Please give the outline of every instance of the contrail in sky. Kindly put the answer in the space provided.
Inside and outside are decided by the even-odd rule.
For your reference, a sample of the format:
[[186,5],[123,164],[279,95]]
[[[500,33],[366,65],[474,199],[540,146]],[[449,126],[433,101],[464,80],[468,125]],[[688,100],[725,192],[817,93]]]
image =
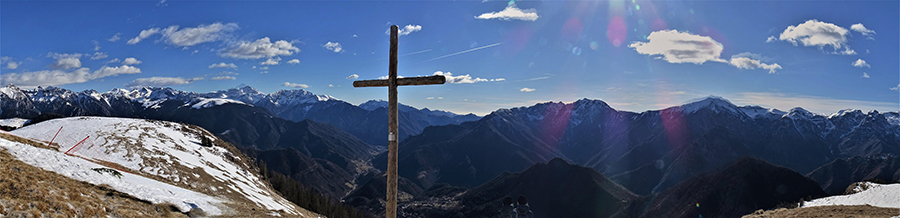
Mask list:
[[401,55],[398,56],[400,57],[410,55],[422,53],[431,51],[433,49],[425,49],[427,50],[423,50],[414,52]]
[[495,46],[502,44],[503,43],[497,43],[493,44],[480,47],[467,50],[459,52],[446,55],[434,58],[424,61],[422,62],[426,62],[440,59],[444,58],[461,54],[469,52],[478,50]]

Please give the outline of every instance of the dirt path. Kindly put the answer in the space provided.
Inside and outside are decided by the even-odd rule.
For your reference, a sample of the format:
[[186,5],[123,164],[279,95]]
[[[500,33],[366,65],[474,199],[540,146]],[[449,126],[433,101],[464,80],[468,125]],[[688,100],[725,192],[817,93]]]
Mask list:
[[782,208],[780,209],[764,211],[760,210],[748,215],[743,216],[743,218],[769,218],[792,217],[802,218],[825,217],[842,217],[865,218],[886,217],[884,218],[895,217],[900,217],[900,209],[896,208],[884,208],[865,205],[861,206],[855,205],[857,206],[823,206],[802,208],[786,209]]

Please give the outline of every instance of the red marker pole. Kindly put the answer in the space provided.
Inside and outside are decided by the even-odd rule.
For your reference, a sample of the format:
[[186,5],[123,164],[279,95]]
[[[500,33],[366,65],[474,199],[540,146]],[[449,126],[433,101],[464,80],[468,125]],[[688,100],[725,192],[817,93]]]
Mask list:
[[63,153],[69,155],[68,152],[72,150],[77,147],[89,138],[89,136],[87,136],[87,137],[68,150],[65,152]]
[[52,143],[55,139],[63,127],[61,126],[57,133],[54,136],[48,144],[48,147],[53,147],[51,146],[52,144]]

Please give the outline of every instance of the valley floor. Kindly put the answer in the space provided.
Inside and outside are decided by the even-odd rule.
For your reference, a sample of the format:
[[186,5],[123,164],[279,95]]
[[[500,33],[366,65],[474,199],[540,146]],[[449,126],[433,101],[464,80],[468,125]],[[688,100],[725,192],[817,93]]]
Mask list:
[[832,206],[824,206],[808,207],[788,209],[783,208],[767,211],[759,210],[751,214],[743,216],[743,218],[772,218],[791,217],[802,218],[825,217],[851,217],[855,218],[882,217],[900,217],[900,209],[896,208],[889,208],[877,207],[866,205],[854,205],[850,206],[840,205],[836,205]]

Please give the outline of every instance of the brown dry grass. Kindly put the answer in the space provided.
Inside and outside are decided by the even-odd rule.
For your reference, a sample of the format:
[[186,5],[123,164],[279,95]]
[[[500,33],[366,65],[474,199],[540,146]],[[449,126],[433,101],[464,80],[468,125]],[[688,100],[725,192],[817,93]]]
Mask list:
[[841,206],[822,206],[801,208],[787,209],[783,208],[767,211],[759,210],[751,214],[743,216],[743,218],[775,218],[788,217],[797,218],[830,217],[845,217],[860,218],[891,217],[900,215],[900,209],[896,208],[884,208],[865,205]]
[[146,217],[187,217],[183,214],[172,211],[171,207],[164,205],[155,205],[124,193],[119,192],[106,186],[99,186],[76,180],[26,164],[16,159],[4,149],[0,149],[0,216],[7,217]]
[[[168,167],[179,173],[181,177],[190,179],[177,182],[159,176],[130,170],[118,164],[100,160],[86,159],[98,164],[114,168],[121,171],[139,175],[159,181],[163,181],[177,186],[209,195],[227,198],[232,201],[223,204],[231,209],[223,212],[226,217],[271,217],[268,210],[261,207],[237,192],[227,191],[221,187],[228,187],[225,183],[218,182],[211,176],[199,168],[191,169],[180,165]],[[150,121],[168,127],[173,127],[189,135],[200,137],[213,136],[213,146],[223,147],[235,156],[228,156],[230,161],[250,171],[261,178],[259,170],[251,160],[245,156],[234,146],[214,136],[203,128],[194,125],[174,123],[162,121]],[[54,148],[46,146],[48,142],[42,142],[13,135],[0,133],[0,138],[29,145],[36,147],[58,151],[58,146]],[[105,196],[130,196],[102,186],[98,186]],[[169,216],[164,214],[150,215],[146,213],[131,214],[123,216],[107,213],[114,217],[126,217]],[[174,210],[176,215],[181,215],[176,208],[164,205],[156,205],[154,210],[167,212]],[[315,217],[319,215],[296,206],[303,217]],[[0,190],[0,214],[11,215],[2,211],[5,204],[2,199],[8,198]],[[133,145],[124,140],[119,139],[119,146],[143,146],[140,141]],[[6,177],[2,175],[12,175],[17,178],[16,174],[8,174],[0,171],[0,180]],[[281,211],[273,211],[284,217],[292,216]],[[149,203],[136,198],[130,197],[139,202]],[[108,139],[116,139],[117,136],[111,135]],[[93,186],[92,184],[76,181],[83,184]],[[220,187],[215,191],[209,187]],[[267,190],[276,195],[277,191]],[[145,132],[155,132],[145,128]],[[50,174],[59,175],[52,172],[43,171]],[[195,215],[189,211],[186,215]],[[62,217],[73,217],[67,214]],[[27,166],[31,166],[12,159]],[[130,125],[128,128],[137,128]],[[194,178],[193,174],[200,176]],[[271,189],[271,184],[266,187]],[[40,180],[44,181],[54,181],[52,180]],[[74,181],[66,177],[62,177]]]

